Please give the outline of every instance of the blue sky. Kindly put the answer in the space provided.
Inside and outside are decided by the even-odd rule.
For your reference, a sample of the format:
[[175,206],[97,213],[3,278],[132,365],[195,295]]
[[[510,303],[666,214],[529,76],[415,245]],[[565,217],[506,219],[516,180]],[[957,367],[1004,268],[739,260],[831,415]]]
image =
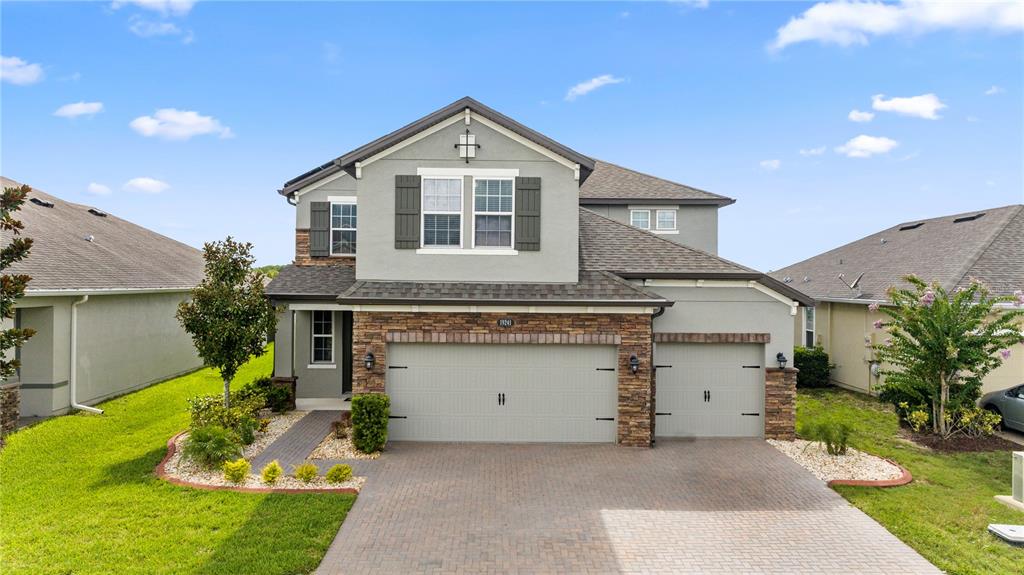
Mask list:
[[241,3],[152,0],[122,3],[1,3],[3,80],[0,84],[0,172],[73,202],[90,204],[195,246],[229,234],[254,243],[260,264],[289,262],[293,254],[294,212],[275,192],[284,181],[467,94],[588,155],[738,199],[720,212],[720,255],[760,269],[776,269],[901,221],[1024,202],[1024,6],[953,5],[938,11],[917,4],[743,3],[738,2],[458,4]]

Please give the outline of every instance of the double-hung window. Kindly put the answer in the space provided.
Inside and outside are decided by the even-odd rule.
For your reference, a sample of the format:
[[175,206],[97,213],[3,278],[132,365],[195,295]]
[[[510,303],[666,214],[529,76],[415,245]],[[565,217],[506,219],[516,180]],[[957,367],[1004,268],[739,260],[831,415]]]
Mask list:
[[422,230],[422,243],[423,247],[459,248],[462,244],[462,177],[457,178],[422,178],[422,211],[423,215]]
[[328,310],[313,310],[312,315],[311,331],[312,333],[312,363],[317,364],[329,364],[333,363],[333,341],[334,337],[333,318],[333,312]]
[[331,203],[331,246],[330,251],[331,255],[355,254],[357,241],[357,207],[355,203]]
[[630,224],[634,227],[646,230],[650,230],[650,210],[631,210],[630,215]]
[[804,331],[804,346],[812,349],[815,345],[815,307],[804,307],[804,318],[805,322]]
[[474,184],[474,247],[504,247],[511,248],[513,244],[513,180],[509,178],[501,179],[475,179]]
[[670,209],[663,210],[659,209],[656,213],[656,229],[666,231],[676,229],[676,210]]

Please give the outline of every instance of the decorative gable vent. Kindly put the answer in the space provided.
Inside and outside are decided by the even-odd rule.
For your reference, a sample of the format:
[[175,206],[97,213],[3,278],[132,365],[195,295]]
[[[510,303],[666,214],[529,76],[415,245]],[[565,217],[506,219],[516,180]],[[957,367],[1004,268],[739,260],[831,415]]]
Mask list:
[[923,222],[917,222],[919,223],[914,223],[901,226],[898,231],[904,231],[916,229],[920,227],[925,223]]
[[986,214],[983,212],[974,215],[958,217],[953,220],[953,223],[959,223],[978,220]]
[[33,197],[29,200],[33,203],[40,206],[48,208],[53,208],[54,206],[53,202],[48,201],[38,198]]
[[91,208],[87,211],[95,216],[102,217],[107,217],[108,214],[98,209],[94,208]]

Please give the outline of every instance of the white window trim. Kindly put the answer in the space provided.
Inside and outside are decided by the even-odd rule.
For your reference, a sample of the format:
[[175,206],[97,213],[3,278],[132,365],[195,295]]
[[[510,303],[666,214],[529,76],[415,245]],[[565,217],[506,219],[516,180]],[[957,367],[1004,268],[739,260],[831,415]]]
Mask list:
[[[421,196],[420,201],[422,207],[420,217],[420,227],[421,231],[420,244],[421,248],[417,249],[417,253],[421,253],[421,250],[436,250],[443,251],[460,250],[464,248],[465,230],[464,214],[465,210],[465,192],[464,179],[461,175],[453,174],[450,172],[444,175],[439,174],[428,176],[423,176],[421,180],[455,180],[459,182],[459,211],[446,211],[426,210],[424,198],[425,194],[425,186],[421,185]],[[458,246],[443,246],[435,245],[427,246],[425,243],[425,216],[428,215],[458,215],[460,218],[459,222],[460,242]]]
[[[333,205],[350,205],[357,206],[356,196],[329,196],[328,200],[330,203],[330,223],[329,252],[331,256],[355,256],[358,249],[358,211],[357,214],[357,222],[355,228],[335,228],[333,225]],[[334,246],[333,237],[333,230],[344,231],[352,231],[356,233],[356,239],[357,245],[356,252],[347,253],[343,252],[335,253],[333,250]]]
[[[630,209],[630,225],[638,229],[650,230],[650,222],[651,210],[647,209]],[[645,212],[647,215],[647,227],[641,227],[634,224],[633,214],[639,212]]]
[[[477,214],[502,216],[506,215],[510,217],[510,227],[511,231],[510,238],[510,244],[508,247],[498,246],[486,246],[480,249],[484,251],[513,252],[517,254],[519,252],[515,248],[516,231],[515,228],[515,208],[516,190],[514,177],[473,177],[471,203],[472,207],[471,230],[471,244],[474,250],[476,250],[475,237],[475,223]],[[478,212],[476,208],[475,195],[476,183],[478,179],[483,180],[507,180],[512,182],[512,210],[508,212]]]
[[[310,366],[317,366],[318,369],[328,369],[335,367],[335,329],[336,331],[334,312],[327,310],[311,310],[310,315]],[[331,343],[331,361],[315,361],[315,338],[329,338]],[[315,313],[318,311],[328,313],[331,320],[331,335],[315,334]]]
[[[817,317],[815,308],[811,307],[803,307],[803,319],[801,332],[802,338],[802,344],[806,347],[808,331],[810,332],[812,345],[816,343],[816,323]],[[808,310],[813,310],[811,313],[811,325],[809,330],[807,326],[807,316]]]
[[420,248],[416,250],[416,254],[429,255],[463,255],[492,256],[496,255],[505,256],[518,255],[518,250],[505,248],[478,248],[474,249],[458,248]]
[[[657,209],[655,215],[655,229],[662,232],[669,231],[675,231],[678,229],[677,210],[673,209]],[[672,227],[661,227],[660,216],[664,213],[672,213]]]
[[680,234],[679,230],[658,230],[647,230],[654,234],[661,235],[678,235]]

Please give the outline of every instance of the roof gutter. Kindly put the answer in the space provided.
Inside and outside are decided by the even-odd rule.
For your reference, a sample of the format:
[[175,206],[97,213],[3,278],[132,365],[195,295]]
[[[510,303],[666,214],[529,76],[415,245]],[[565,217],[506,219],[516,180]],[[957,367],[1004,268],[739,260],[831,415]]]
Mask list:
[[77,316],[78,306],[87,302],[90,296],[84,294],[81,299],[72,303],[71,307],[70,330],[71,334],[70,349],[69,382],[69,395],[71,408],[85,411],[97,414],[104,414],[103,410],[93,407],[77,403]]
[[25,297],[67,296],[112,295],[147,294],[152,293],[168,293],[187,292],[192,290],[192,287],[176,287],[172,288],[111,288],[79,289],[50,289],[26,290]]
[[451,298],[447,299],[393,298],[339,298],[335,299],[339,303],[358,305],[462,305],[485,306],[531,306],[540,307],[563,306],[584,306],[603,307],[626,306],[661,307],[672,306],[674,302],[669,300],[524,300],[497,300],[463,299]]
[[710,280],[750,280],[758,282],[768,288],[796,301],[805,306],[815,306],[815,299],[763,273],[754,271],[750,272],[614,272],[618,276],[628,279],[688,279],[697,280],[701,279]]

